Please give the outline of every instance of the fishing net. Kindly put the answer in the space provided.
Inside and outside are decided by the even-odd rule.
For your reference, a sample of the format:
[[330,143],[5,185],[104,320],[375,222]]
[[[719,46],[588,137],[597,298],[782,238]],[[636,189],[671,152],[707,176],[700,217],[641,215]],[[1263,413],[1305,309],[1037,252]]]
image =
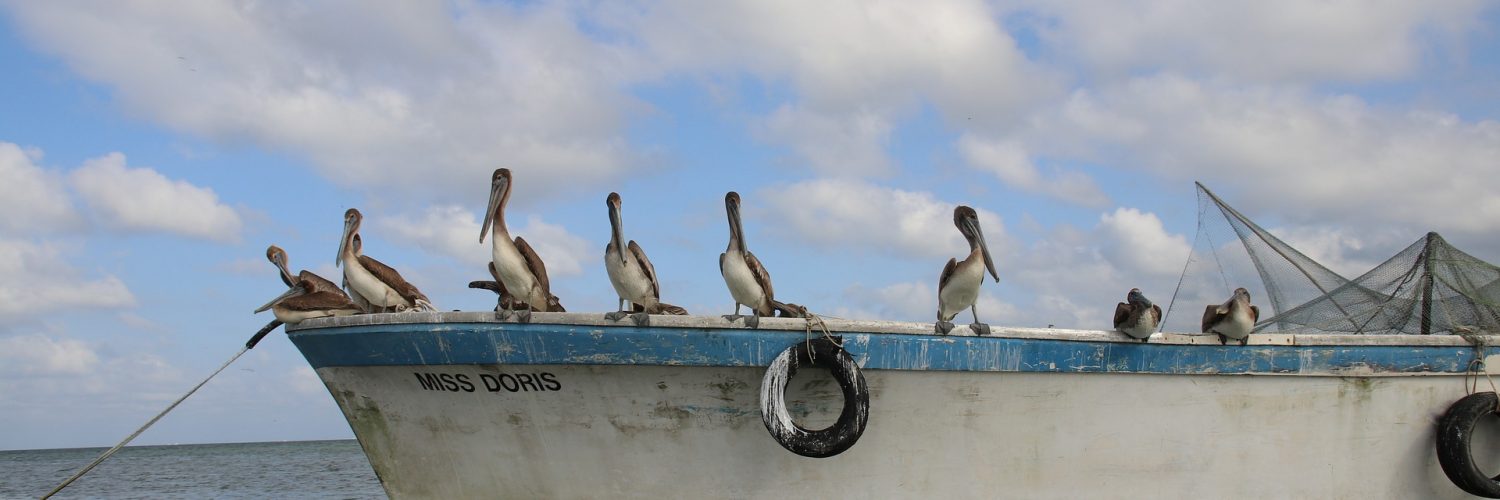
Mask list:
[[1235,287],[1246,287],[1261,310],[1255,332],[1375,334],[1465,334],[1500,333],[1500,268],[1453,248],[1438,233],[1430,233],[1356,279],[1346,279],[1311,259],[1243,216],[1199,183],[1199,233],[1164,326],[1175,331],[1197,331],[1204,305],[1224,302]]

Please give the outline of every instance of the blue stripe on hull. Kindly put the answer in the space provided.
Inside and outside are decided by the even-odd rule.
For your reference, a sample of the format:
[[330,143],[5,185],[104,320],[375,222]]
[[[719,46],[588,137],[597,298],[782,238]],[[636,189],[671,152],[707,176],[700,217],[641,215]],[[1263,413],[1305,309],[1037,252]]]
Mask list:
[[[802,332],[759,330],[614,327],[500,323],[433,323],[334,327],[296,330],[288,335],[314,368],[341,366],[525,364],[670,365],[695,366],[765,366],[786,347],[805,338]],[[1265,346],[1152,344],[982,337],[944,337],[923,335],[843,333],[846,348],[867,369],[1007,372],[1138,373],[1179,374],[1340,374],[1463,373],[1474,354],[1471,347],[1369,346]]]

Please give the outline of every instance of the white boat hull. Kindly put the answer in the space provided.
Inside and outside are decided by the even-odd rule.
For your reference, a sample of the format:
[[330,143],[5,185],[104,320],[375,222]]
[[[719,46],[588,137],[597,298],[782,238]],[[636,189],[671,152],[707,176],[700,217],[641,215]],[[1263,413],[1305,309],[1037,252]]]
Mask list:
[[[549,351],[567,363],[465,363],[458,359],[430,360],[426,363],[322,366],[316,369],[341,407],[390,495],[397,498],[787,498],[929,497],[934,498],[1467,498],[1440,470],[1434,451],[1435,420],[1467,390],[1461,372],[1384,371],[1382,366],[1323,368],[1307,359],[1295,373],[1212,374],[1213,367],[1187,367],[1180,373],[1115,371],[1079,372],[1056,366],[989,370],[864,368],[869,391],[868,426],[856,445],[837,456],[815,460],[790,453],[771,438],[761,420],[759,395],[764,366],[702,366],[707,362],[685,358],[684,366],[626,362],[594,354],[577,359]],[[788,388],[788,405],[818,428],[831,422],[843,403],[838,387],[826,374],[800,373]],[[889,338],[846,337],[850,352],[874,365]],[[503,335],[489,339],[492,349],[546,350],[558,348]],[[1487,438],[1477,454],[1480,464],[1500,466],[1500,447]],[[612,328],[566,327],[569,335],[612,335]],[[1155,349],[1129,340],[1105,345],[1110,350]],[[442,348],[457,352],[474,339],[456,337]],[[1159,334],[1153,341],[1196,343],[1201,339],[1164,339]]]

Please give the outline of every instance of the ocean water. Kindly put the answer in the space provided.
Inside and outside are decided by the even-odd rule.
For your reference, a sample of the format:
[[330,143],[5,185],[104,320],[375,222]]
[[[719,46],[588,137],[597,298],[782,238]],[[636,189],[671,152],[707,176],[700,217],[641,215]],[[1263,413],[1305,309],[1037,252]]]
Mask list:
[[[355,440],[322,441],[155,446],[131,446],[120,451],[54,497],[58,499],[98,498],[103,499],[251,499],[288,498],[349,499],[385,498],[384,490]],[[0,451],[0,499],[37,499],[93,460],[107,448]]]

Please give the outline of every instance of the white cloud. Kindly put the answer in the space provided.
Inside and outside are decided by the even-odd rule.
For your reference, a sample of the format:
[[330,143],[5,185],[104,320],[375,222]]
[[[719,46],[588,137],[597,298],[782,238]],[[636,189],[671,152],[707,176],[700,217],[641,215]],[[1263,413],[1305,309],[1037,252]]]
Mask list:
[[[771,227],[773,231],[786,229],[795,232],[797,240],[825,246],[845,246],[857,248],[875,248],[902,256],[919,257],[956,256],[967,252],[968,245],[954,226],[952,213],[957,204],[935,199],[930,193],[887,188],[861,181],[844,179],[819,179],[762,190],[758,196],[769,208],[768,220],[777,221]],[[1004,243],[1007,238],[1004,224],[1000,215],[976,207],[985,239],[992,249]]]
[[657,64],[670,73],[722,75],[732,79],[747,74],[778,87],[788,85],[796,94],[765,117],[768,138],[793,150],[822,175],[887,175],[894,161],[885,153],[889,138],[898,121],[933,105],[945,121],[970,125],[1011,123],[1039,97],[1051,93],[1057,79],[1050,69],[1031,64],[998,22],[998,14],[981,1],[958,0],[915,3],[897,1],[808,3],[787,1],[699,2],[666,2],[643,7],[603,7],[598,21],[641,40],[642,60]]
[[[449,256],[458,259],[465,264],[483,269],[492,258],[488,234],[483,245],[478,240],[481,226],[473,212],[456,205],[430,206],[418,214],[401,214],[393,217],[379,219],[376,223],[382,232],[389,233],[394,239],[420,248],[429,253]],[[513,237],[523,237],[542,259],[551,278],[582,275],[584,261],[592,262],[596,257],[589,249],[593,247],[589,242],[569,232],[563,226],[547,223],[538,216],[529,215],[525,227],[513,227],[510,231]]]
[[1103,253],[1110,262],[1128,272],[1151,275],[1175,275],[1179,273],[1192,248],[1184,235],[1168,234],[1161,221],[1155,214],[1132,208],[1121,207],[1110,213],[1101,214],[1098,229],[1101,233]]
[[37,243],[21,240],[0,239],[0,320],[39,315],[51,311],[75,308],[112,308],[132,306],[135,302],[134,297],[122,281],[112,275],[92,280],[79,277],[79,272],[62,259],[63,248],[53,243]]
[[500,165],[533,174],[536,189],[556,189],[586,178],[604,183],[638,160],[622,138],[623,117],[637,103],[621,87],[635,80],[635,65],[625,63],[619,49],[584,35],[574,5],[461,4],[336,2],[314,5],[202,2],[188,6],[105,2],[96,4],[12,3],[9,9],[21,32],[44,50],[58,54],[77,73],[108,86],[130,112],[180,131],[227,142],[245,142],[303,155],[335,183],[379,189],[388,195],[432,195],[456,190]]
[[1169,68],[1244,79],[1295,81],[1392,79],[1418,70],[1429,46],[1455,38],[1478,25],[1474,20],[1487,3],[1475,0],[1424,2],[1365,2],[1353,1],[1309,2],[1293,0],[1200,3],[1189,0],[1152,0],[1129,2],[1050,1],[1034,3],[1043,39],[1053,51],[1103,71],[1121,73],[1134,69]]
[[1038,115],[1022,141],[1039,156],[1086,160],[1155,173],[1174,181],[1203,180],[1243,212],[1271,211],[1287,218],[1288,225],[1326,225],[1331,219],[1365,232],[1404,228],[1414,239],[1429,230],[1492,234],[1500,217],[1500,193],[1475,180],[1492,178],[1500,149],[1500,123],[1493,121],[1466,122],[1451,114],[1379,108],[1353,96],[1319,97],[1297,89],[1205,83],[1165,73],[1093,90],[1078,90],[1062,108]]
[[1054,197],[1075,204],[1091,207],[1103,207],[1110,203],[1109,198],[1088,175],[1077,171],[1059,170],[1053,176],[1045,177],[1034,164],[1021,144],[1012,140],[989,141],[967,134],[958,139],[958,147],[967,162],[976,169],[992,173],[1008,185],[1023,191],[1034,192]]
[[59,376],[82,375],[90,373],[99,360],[99,356],[91,346],[82,341],[71,339],[54,339],[44,335],[33,334],[7,337],[0,337],[0,372],[12,376]]
[[71,200],[58,174],[34,164],[41,156],[41,152],[35,150],[27,151],[12,143],[0,142],[0,210],[5,216],[0,218],[0,231],[14,233],[55,230],[72,226],[78,222]]
[[763,120],[761,135],[771,142],[790,145],[811,167],[820,172],[833,175],[845,174],[888,175],[895,172],[895,167],[886,154],[886,150],[893,126],[889,117],[882,114],[866,111],[857,111],[846,114],[824,115],[786,104]]
[[83,166],[71,172],[70,179],[73,187],[102,222],[111,228],[127,230],[161,231],[222,242],[238,241],[242,225],[240,217],[234,209],[220,203],[214,190],[179,180],[174,181],[149,168],[127,168],[124,154],[113,153],[86,161]]

